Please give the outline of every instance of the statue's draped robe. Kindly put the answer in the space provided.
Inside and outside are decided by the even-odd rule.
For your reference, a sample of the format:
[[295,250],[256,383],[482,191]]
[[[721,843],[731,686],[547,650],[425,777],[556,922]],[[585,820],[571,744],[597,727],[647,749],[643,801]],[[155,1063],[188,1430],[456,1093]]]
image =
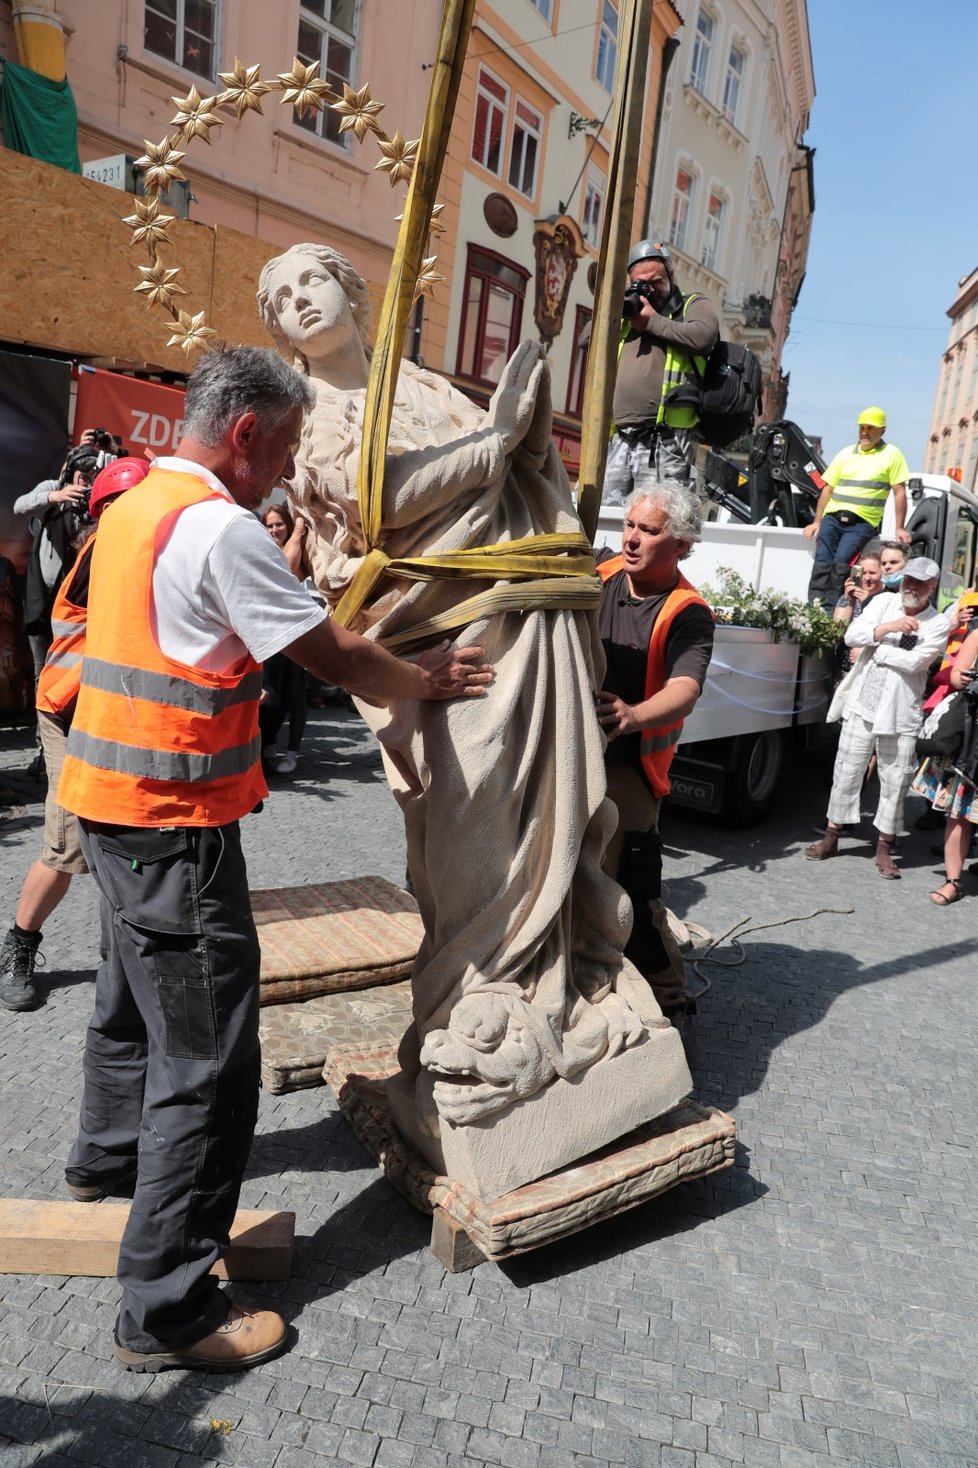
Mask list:
[[[559,610],[495,614],[454,635],[457,645],[480,643],[497,676],[486,699],[400,703],[392,709],[361,707],[381,743],[390,782],[405,817],[410,877],[426,927],[412,982],[415,1023],[401,1045],[401,1067],[418,1076],[421,1043],[446,1027],[460,998],[490,992],[521,1018],[522,1042],[543,1058],[542,1076],[570,1075],[640,1038],[660,1014],[648,987],[621,958],[631,919],[626,897],[599,867],[616,815],[606,798],[602,740],[592,697],[603,670],[603,656],[592,614]],[[391,429],[384,491],[382,547],[391,556],[430,555],[542,533],[580,530],[566,476],[552,441],[548,370],[538,347],[527,343],[514,357],[486,413],[438,377],[403,363]],[[316,525],[317,539],[310,549],[316,580],[334,606],[364,556],[356,489],[364,392],[338,392],[313,378],[319,402],[306,421],[291,497]],[[468,578],[423,582],[386,580],[353,626],[369,635],[404,630],[491,585]],[[519,1091],[503,1077],[488,1088],[438,1087],[438,1109],[453,1120],[471,1120],[506,1107]]]

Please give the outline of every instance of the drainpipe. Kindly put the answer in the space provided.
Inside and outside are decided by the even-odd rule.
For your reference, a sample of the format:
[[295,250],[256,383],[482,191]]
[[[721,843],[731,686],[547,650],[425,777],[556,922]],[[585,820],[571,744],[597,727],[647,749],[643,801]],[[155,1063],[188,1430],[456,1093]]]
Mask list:
[[660,82],[656,108],[649,171],[642,213],[639,224],[639,233],[644,235],[648,226],[654,177],[661,131],[667,78],[674,56],[680,45],[679,37],[671,36],[665,41],[663,49]]

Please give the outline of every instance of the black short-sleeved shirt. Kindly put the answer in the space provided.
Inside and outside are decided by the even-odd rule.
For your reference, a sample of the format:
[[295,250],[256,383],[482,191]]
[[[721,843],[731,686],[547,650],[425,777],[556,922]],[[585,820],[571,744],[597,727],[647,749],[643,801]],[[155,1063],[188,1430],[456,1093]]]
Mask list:
[[[626,574],[623,569],[604,582],[599,607],[599,628],[607,663],[603,689],[616,694],[631,706],[644,701],[649,645],[656,620],[670,592],[641,599],[631,597]],[[713,617],[706,607],[694,604],[683,609],[673,621],[665,645],[664,682],[682,676],[695,678],[702,689],[713,648],[715,629]],[[640,734],[620,736],[609,743],[606,758],[614,763],[627,763],[640,767]]]

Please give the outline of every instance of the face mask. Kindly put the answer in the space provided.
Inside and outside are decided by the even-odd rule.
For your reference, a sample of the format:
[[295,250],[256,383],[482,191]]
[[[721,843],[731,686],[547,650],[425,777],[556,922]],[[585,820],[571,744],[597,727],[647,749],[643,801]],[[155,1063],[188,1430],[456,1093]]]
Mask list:
[[898,589],[902,583],[903,575],[903,571],[883,575],[881,579],[883,588],[892,591]]

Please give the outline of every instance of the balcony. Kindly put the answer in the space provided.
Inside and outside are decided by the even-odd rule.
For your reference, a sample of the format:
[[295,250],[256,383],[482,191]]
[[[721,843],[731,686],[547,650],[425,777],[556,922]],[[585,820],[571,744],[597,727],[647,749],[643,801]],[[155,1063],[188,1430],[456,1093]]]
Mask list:
[[684,100],[687,105],[712,128],[739,154],[746,148],[748,141],[745,135],[739,131],[720,109],[715,106],[692,82],[687,82],[683,90]]

